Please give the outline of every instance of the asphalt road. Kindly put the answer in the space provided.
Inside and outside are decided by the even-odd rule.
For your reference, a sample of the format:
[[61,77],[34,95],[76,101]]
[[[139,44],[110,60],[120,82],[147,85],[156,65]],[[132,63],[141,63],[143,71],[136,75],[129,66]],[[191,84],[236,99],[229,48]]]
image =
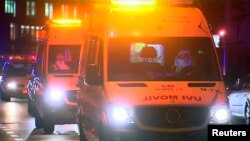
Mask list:
[[[19,99],[13,99],[12,97],[11,102],[6,102],[0,101],[0,141],[79,141],[79,135],[77,127],[77,125],[75,124],[56,125],[54,133],[50,135],[46,135],[43,130],[44,129],[39,129],[35,128],[34,121],[34,117],[30,116],[27,111],[27,100]],[[88,141],[98,141],[97,137],[91,134],[92,133],[87,133],[87,135]],[[241,122],[243,121],[234,121],[236,122],[231,124],[241,124],[237,122]]]
[[[27,100],[23,99],[16,99],[12,98],[10,102],[6,102],[0,101],[0,141],[79,141],[79,135],[77,127],[77,125],[75,124],[56,125],[54,133],[51,135],[46,135],[43,130],[44,129],[36,129],[34,123],[34,117],[30,116],[27,112]],[[89,133],[88,138],[91,141],[97,141],[96,137]]]

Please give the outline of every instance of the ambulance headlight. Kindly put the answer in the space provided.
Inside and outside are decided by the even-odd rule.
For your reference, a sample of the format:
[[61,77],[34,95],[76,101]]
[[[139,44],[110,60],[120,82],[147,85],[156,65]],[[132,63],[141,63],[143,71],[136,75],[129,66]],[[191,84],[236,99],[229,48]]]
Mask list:
[[108,111],[111,123],[113,123],[117,125],[118,123],[118,125],[127,124],[132,122],[132,112],[131,108],[128,107],[128,106],[116,104],[112,104],[108,109]]
[[222,124],[229,123],[230,117],[230,115],[228,107],[225,105],[219,105],[212,107],[211,112],[211,121],[209,122],[213,123]]
[[16,82],[10,82],[7,84],[7,88],[13,90],[17,89],[17,85]]
[[48,93],[48,97],[46,97],[50,99],[49,100],[53,102],[54,100],[54,102],[59,101],[63,99],[64,91],[63,91],[59,89],[50,89]]

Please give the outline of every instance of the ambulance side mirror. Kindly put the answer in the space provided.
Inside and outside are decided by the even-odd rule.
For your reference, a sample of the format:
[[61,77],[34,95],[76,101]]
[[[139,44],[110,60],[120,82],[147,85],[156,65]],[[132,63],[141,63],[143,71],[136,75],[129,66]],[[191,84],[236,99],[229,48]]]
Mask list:
[[88,65],[87,65],[86,69],[85,82],[90,85],[102,85],[102,80],[100,76],[98,74],[98,68],[96,64],[90,64]]

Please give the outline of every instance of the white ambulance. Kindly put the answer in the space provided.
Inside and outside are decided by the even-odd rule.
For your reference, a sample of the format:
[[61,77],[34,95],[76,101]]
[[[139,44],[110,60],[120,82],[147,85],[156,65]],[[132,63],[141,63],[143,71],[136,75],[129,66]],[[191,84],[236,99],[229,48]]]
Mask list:
[[206,130],[208,124],[225,124],[229,123],[229,115],[225,87],[223,82],[219,64],[213,40],[205,18],[199,9],[188,4],[192,4],[191,0],[173,0],[155,1],[147,0],[141,1],[127,0],[114,0],[109,4],[97,3],[89,15],[90,25],[88,31],[85,36],[86,58],[86,69],[84,74],[80,79],[78,84],[80,88],[77,112],[77,119],[80,135],[80,140],[83,141],[87,139],[85,135],[88,130],[97,134],[100,141],[127,140],[143,141],[168,140],[173,140],[181,138],[181,140],[200,141],[206,140]]
[[45,133],[53,133],[55,124],[73,124],[77,122],[75,117],[76,111],[76,98],[78,90],[76,86],[77,78],[79,75],[79,68],[81,56],[80,53],[82,50],[82,24],[81,20],[59,19],[55,19],[48,22],[46,26],[39,32],[39,43],[37,49],[37,54],[36,65],[33,70],[32,75],[34,76],[30,80],[28,84],[28,112],[35,116],[35,124],[37,128],[44,128]]

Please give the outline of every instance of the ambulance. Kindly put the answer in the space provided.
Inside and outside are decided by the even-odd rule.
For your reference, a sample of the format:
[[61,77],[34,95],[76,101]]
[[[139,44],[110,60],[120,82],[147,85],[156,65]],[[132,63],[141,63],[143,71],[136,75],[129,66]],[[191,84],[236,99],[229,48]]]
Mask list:
[[88,132],[94,133],[98,136],[100,141],[105,141],[126,140],[130,141],[181,140],[200,141],[207,140],[207,126],[210,124],[228,124],[230,121],[227,103],[227,98],[217,55],[215,49],[215,45],[206,20],[201,11],[189,0],[112,0],[108,3],[94,3],[88,16],[89,24],[88,29],[84,36],[85,40],[84,47],[86,47],[85,71],[78,81],[79,90],[77,112],[77,122],[80,134],[80,141],[88,140]]
[[35,116],[35,126],[38,128],[43,128],[46,134],[53,133],[54,129],[54,125],[59,124],[72,124],[76,123],[76,118],[75,118],[77,102],[76,104],[76,98],[78,90],[76,86],[77,78],[79,74],[79,67],[81,58],[82,44],[82,24],[81,20],[73,19],[55,19],[48,22],[38,33],[39,39],[39,43],[37,49],[36,65],[34,67],[32,71],[32,77],[29,81],[28,86],[28,112]]

